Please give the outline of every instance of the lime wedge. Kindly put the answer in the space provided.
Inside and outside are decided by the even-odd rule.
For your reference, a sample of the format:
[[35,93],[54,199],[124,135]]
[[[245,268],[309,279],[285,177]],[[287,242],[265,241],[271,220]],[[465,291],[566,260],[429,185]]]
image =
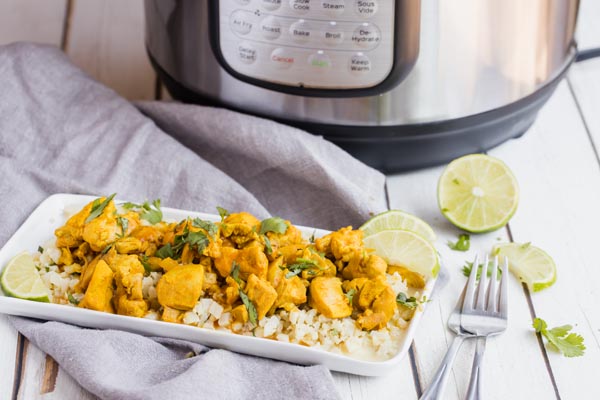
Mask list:
[[505,256],[508,260],[510,271],[522,281],[526,283],[530,289],[536,292],[551,286],[557,279],[556,266],[552,258],[545,252],[539,248],[528,244],[510,243],[508,244],[501,244],[494,246],[492,254],[497,255],[501,259],[501,263]]
[[519,193],[517,182],[513,174],[504,162],[495,158],[481,154],[472,154],[454,160],[446,168],[438,181],[438,204],[443,215],[456,226],[464,230],[475,233],[493,231],[506,225],[517,209]]
[[376,254],[383,258],[389,264],[404,267],[414,272],[416,272],[428,278],[437,276],[440,267],[437,253],[434,247],[424,238],[408,230],[385,230],[369,236],[364,239],[364,245],[368,248],[374,249]]
[[398,210],[392,210],[378,214],[363,224],[359,229],[363,231],[365,236],[366,237],[385,230],[407,230],[415,233],[432,243],[436,241],[436,236],[432,228],[425,222],[419,218],[411,214]]
[[9,296],[24,299],[43,302],[50,302],[50,295],[48,289],[44,284],[34,263],[32,256],[27,252],[23,252],[12,258],[5,267],[0,279],[0,284],[5,294]]

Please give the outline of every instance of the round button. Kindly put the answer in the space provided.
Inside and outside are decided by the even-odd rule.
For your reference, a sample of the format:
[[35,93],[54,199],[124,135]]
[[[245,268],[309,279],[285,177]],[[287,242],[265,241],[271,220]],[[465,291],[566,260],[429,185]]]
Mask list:
[[356,14],[365,18],[371,17],[377,13],[378,9],[378,0],[355,0],[355,10]]
[[318,52],[310,55],[308,59],[309,65],[315,70],[323,71],[331,68],[332,64],[330,57],[323,52],[324,51],[319,50]]
[[259,29],[264,37],[271,40],[276,39],[281,35],[282,29],[281,25],[277,19],[272,16],[270,16],[261,21]]
[[340,28],[337,23],[332,21],[327,26],[322,32],[323,38],[325,42],[329,45],[337,45],[342,43],[344,39],[344,32]]
[[300,43],[304,43],[309,40],[311,36],[311,32],[310,28],[309,23],[302,19],[300,19],[292,24],[289,31],[291,36],[296,42]]
[[269,11],[273,11],[279,9],[281,6],[282,0],[261,0],[261,5],[262,3],[263,8]]
[[378,28],[374,24],[364,23],[357,28],[355,30],[352,36],[352,42],[356,45],[360,47],[367,48],[372,48],[376,47],[380,40],[380,33]]
[[251,17],[251,13],[239,10],[233,13],[230,18],[230,26],[233,31],[239,34],[244,35],[248,34],[252,30],[253,24]]
[[246,42],[243,42],[238,45],[238,57],[240,61],[246,64],[252,64],[256,61],[257,57],[257,51],[255,47],[250,44]]
[[290,8],[294,11],[300,14],[304,14],[310,11],[310,0],[290,0]]
[[281,48],[276,48],[271,54],[271,60],[274,66],[280,69],[289,69],[293,65],[295,61],[295,57],[293,53],[287,49]]
[[352,74],[357,75],[363,75],[371,71],[372,66],[370,60],[367,56],[362,53],[356,53],[350,58],[349,65],[349,69]]
[[322,0],[321,3],[321,8],[325,11],[330,15],[339,15],[343,13],[345,9],[345,0]]

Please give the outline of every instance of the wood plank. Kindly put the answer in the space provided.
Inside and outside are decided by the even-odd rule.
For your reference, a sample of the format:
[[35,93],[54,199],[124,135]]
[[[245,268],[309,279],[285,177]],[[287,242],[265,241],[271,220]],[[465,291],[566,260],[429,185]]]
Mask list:
[[110,87],[125,98],[133,100],[150,100],[155,98],[155,74],[150,64],[145,50],[144,39],[144,21],[143,0],[130,0],[126,1],[114,0],[74,0],[66,49],[73,62],[97,80]]
[[[388,179],[388,184],[392,207],[414,213],[430,223],[438,235],[437,248],[441,255],[449,278],[447,285],[434,294],[433,301],[429,304],[415,338],[416,360],[422,384],[428,386],[454,335],[446,327],[447,320],[466,281],[460,270],[466,261],[472,261],[476,253],[483,254],[490,251],[495,243],[509,240],[506,231],[502,230],[482,235],[471,235],[471,250],[464,253],[450,250],[446,241],[455,241],[461,232],[446,221],[438,209],[436,192],[437,181],[444,167],[439,167],[415,172],[392,176]],[[486,355],[484,372],[486,384],[485,392],[486,398],[499,399],[515,398],[515,387],[519,392],[519,398],[553,398],[554,393],[544,360],[534,334],[527,335],[531,322],[527,300],[520,285],[512,280],[509,292],[510,322],[508,329],[503,335],[489,340]],[[474,343],[466,342],[459,353],[444,398],[449,399],[463,399],[466,394],[474,349]],[[527,363],[516,363],[519,359],[527,360]]]
[[600,104],[600,58],[583,61],[573,65],[568,75],[568,82],[576,97],[576,101],[585,121],[589,133],[597,149],[600,148],[600,115],[597,108]]
[[18,41],[28,41],[55,45],[60,46],[61,42],[65,12],[66,0],[4,0],[0,2],[0,45]]
[[[600,223],[600,173],[599,166],[588,136],[566,82],[563,82],[540,114],[534,128],[522,138],[500,147],[493,152],[508,163],[520,181],[521,195],[519,209],[510,224],[515,242],[530,242],[548,251],[557,264],[558,278],[554,286],[541,292],[532,294],[532,299],[537,315],[547,321],[550,326],[573,324],[576,331],[584,336],[587,348],[585,357],[567,359],[549,350],[548,355],[562,398],[600,398],[600,387],[597,382],[600,353],[600,315],[597,311],[597,306],[600,302],[598,258],[596,251],[598,244],[597,234]],[[530,330],[522,335],[529,337]]]

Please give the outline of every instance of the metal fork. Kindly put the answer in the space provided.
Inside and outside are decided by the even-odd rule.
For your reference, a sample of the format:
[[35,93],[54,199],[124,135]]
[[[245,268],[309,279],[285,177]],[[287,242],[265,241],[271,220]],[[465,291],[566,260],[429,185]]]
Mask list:
[[487,337],[500,334],[506,330],[508,313],[507,307],[508,303],[508,261],[505,257],[502,268],[502,276],[499,284],[497,279],[498,267],[498,257],[494,257],[492,273],[489,285],[487,275],[489,264],[489,258],[486,254],[478,285],[476,289],[479,259],[476,255],[468,281],[461,316],[461,329],[477,337],[477,346],[474,358],[469,386],[467,393],[466,400],[482,400],[483,383],[482,378],[482,364]]
[[452,365],[456,355],[461,345],[466,338],[474,337],[476,336],[461,329],[461,314],[464,300],[467,289],[467,283],[465,286],[448,320],[448,328],[457,333],[445,356],[437,370],[430,385],[420,398],[420,400],[439,400],[444,399],[443,394]]

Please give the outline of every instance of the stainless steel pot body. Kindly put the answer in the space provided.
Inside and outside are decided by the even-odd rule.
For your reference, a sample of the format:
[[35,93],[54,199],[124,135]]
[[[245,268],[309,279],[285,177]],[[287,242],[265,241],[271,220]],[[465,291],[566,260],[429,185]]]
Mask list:
[[183,86],[206,98],[238,110],[282,120],[347,126],[391,126],[428,123],[462,118],[493,110],[527,97],[562,72],[575,55],[574,34],[579,4],[579,0],[424,0],[421,4],[420,27],[420,49],[414,69],[398,85],[381,94],[363,97],[317,97],[293,95],[267,89],[239,80],[226,71],[215,56],[211,43],[209,0],[146,0],[146,38],[148,51],[156,63],[169,75]]

